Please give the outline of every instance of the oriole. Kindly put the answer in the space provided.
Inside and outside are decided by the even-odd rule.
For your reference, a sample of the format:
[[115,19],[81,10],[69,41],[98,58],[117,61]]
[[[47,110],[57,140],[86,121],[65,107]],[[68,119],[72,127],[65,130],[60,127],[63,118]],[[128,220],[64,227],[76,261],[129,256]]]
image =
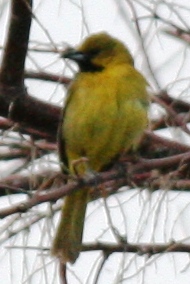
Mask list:
[[[71,173],[74,173],[73,162],[87,156],[89,168],[95,171],[100,172],[113,161],[116,157],[132,148],[136,147],[141,136],[148,123],[147,116],[148,101],[147,84],[145,79],[134,67],[133,59],[125,45],[117,39],[112,37],[106,33],[100,33],[89,36],[77,49],[68,49],[63,55],[63,57],[73,60],[78,64],[79,70],[69,88],[68,95],[65,106],[63,110],[59,134],[59,148],[60,160],[67,166]],[[65,198],[60,221],[52,249],[53,255],[59,257],[62,263],[70,262],[74,263],[79,255],[81,248],[85,214],[88,200],[89,188],[83,188]],[[79,162],[77,168],[78,174],[85,174],[86,168],[85,163]]]

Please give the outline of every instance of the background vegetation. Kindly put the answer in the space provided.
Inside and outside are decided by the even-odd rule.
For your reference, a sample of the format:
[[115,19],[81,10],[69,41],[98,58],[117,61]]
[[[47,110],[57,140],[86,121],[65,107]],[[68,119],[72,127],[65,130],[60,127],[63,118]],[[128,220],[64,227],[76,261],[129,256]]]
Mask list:
[[[0,16],[2,46],[0,72],[0,204],[0,237],[1,251],[0,256],[1,278],[3,283],[80,283],[170,283],[188,283],[190,274],[188,254],[190,250],[189,240],[190,232],[189,226],[190,152],[189,139],[190,131],[188,125],[190,120],[189,55],[190,32],[189,21],[190,7],[187,1],[144,1],[138,0],[97,2],[95,7],[90,1],[43,1],[14,0],[0,2],[1,11]],[[49,251],[54,233],[63,196],[79,188],[80,182],[75,177],[72,184],[65,185],[65,178],[60,173],[57,155],[56,135],[63,98],[68,85],[76,68],[62,62],[59,55],[68,44],[77,44],[86,34],[106,30],[126,42],[133,53],[137,67],[151,84],[150,128],[146,130],[137,156],[131,155],[122,158],[121,167],[115,167],[111,170],[90,178],[84,177],[83,183],[95,186],[92,196],[95,201],[90,204],[85,228],[84,253],[74,266],[67,266],[67,280],[64,269],[58,272],[58,262],[49,255]],[[104,187],[104,197],[100,194]]]

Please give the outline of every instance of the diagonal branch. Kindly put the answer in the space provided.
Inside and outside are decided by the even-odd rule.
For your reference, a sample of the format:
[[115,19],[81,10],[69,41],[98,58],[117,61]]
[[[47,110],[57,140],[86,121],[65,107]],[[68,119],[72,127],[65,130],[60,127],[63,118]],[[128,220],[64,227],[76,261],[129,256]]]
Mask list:
[[7,38],[2,60],[2,64],[0,72],[0,116],[7,118],[11,118],[11,120],[20,124],[25,127],[29,127],[39,131],[47,133],[50,137],[55,139],[56,135],[60,112],[60,108],[38,100],[28,95],[24,85],[24,67],[28,44],[32,13],[32,0],[12,0],[11,5],[11,11],[10,20]]
[[[104,190],[103,195],[109,195],[115,193],[122,186],[126,185],[130,187],[129,189],[139,186],[142,188],[148,187],[153,191],[163,187],[165,182],[167,191],[169,185],[169,188],[175,190],[184,187],[188,192],[190,187],[190,180],[188,179],[181,180],[177,178],[177,174],[180,175],[180,169],[173,172],[169,171],[169,173],[165,175],[165,177],[159,174],[155,175],[154,169],[158,169],[162,170],[175,167],[184,166],[189,163],[190,157],[190,153],[184,153],[167,158],[157,159],[140,159],[136,164],[126,163],[121,164],[120,167],[111,169],[110,171],[99,173],[95,175],[85,175],[81,177],[73,177],[73,180],[67,184],[55,189],[53,189],[46,191],[39,190],[35,192],[33,196],[26,201],[15,204],[0,210],[0,219],[16,213],[23,213],[27,211],[31,208],[39,204],[46,202],[54,202],[64,196],[68,195],[77,190],[81,190],[85,187],[95,187],[95,190],[91,192],[91,200],[96,199],[103,196],[101,190],[97,189],[97,185],[108,184],[108,182],[113,182],[116,184],[109,184],[108,190]],[[1,190],[7,187],[10,191],[12,186],[8,186],[1,184]]]

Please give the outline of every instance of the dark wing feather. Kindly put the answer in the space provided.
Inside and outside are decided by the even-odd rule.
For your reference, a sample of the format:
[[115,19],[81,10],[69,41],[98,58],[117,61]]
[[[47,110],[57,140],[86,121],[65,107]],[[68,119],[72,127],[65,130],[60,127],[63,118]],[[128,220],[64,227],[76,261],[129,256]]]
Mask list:
[[58,130],[57,134],[57,138],[58,148],[59,158],[61,165],[62,172],[65,174],[68,174],[69,170],[67,170],[68,168],[68,159],[66,153],[65,145],[65,141],[64,134],[62,129],[63,125],[65,108],[64,108],[61,114]]

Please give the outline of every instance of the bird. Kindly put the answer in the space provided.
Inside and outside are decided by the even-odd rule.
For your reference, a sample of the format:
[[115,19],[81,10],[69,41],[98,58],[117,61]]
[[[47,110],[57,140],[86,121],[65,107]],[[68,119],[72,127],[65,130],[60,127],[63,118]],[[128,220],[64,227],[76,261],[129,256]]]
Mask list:
[[[89,35],[77,48],[69,48],[63,52],[62,57],[67,60],[71,60],[78,64],[78,71],[69,87],[66,102],[63,108],[58,134],[58,144],[60,161],[63,165],[63,172],[66,167],[71,174],[85,175],[89,169],[97,173],[102,171],[113,163],[121,154],[125,154],[131,149],[136,150],[144,132],[148,125],[147,113],[149,104],[149,97],[147,89],[148,85],[147,81],[141,73],[134,68],[134,61],[128,49],[123,42],[105,32],[104,32]],[[56,257],[64,264],[70,263],[74,264],[80,254],[81,250],[86,211],[89,198],[90,188],[86,187],[78,190],[65,197],[57,230],[53,243],[51,253]],[[81,159],[86,158],[86,162]]]

